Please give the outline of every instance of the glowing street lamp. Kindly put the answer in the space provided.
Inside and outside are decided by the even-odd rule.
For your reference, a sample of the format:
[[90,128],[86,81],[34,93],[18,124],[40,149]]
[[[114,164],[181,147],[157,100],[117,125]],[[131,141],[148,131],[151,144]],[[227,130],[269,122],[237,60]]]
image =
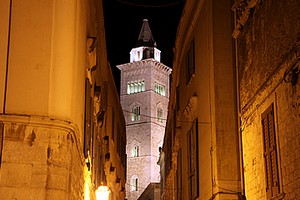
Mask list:
[[109,196],[110,192],[109,188],[106,186],[99,186],[96,191],[95,194],[96,192],[96,199],[99,200],[109,200]]

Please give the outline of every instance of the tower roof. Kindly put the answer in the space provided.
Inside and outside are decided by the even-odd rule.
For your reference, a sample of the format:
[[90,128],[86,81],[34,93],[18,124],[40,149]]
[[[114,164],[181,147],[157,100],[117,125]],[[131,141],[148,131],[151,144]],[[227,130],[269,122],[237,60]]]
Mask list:
[[155,47],[156,46],[156,42],[155,42],[151,32],[151,30],[147,19],[144,19],[143,22],[142,26],[138,39],[136,43],[136,47],[145,46],[151,47]]

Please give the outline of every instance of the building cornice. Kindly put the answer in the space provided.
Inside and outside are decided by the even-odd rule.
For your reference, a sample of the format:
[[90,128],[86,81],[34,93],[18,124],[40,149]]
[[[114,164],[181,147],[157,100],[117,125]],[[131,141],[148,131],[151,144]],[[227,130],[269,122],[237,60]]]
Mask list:
[[117,68],[123,71],[135,70],[143,68],[155,67],[156,68],[162,72],[163,72],[169,75],[172,71],[172,69],[162,63],[159,62],[152,58],[143,60],[139,61],[136,61],[120,65],[117,65]]
[[235,13],[235,28],[232,34],[232,37],[236,39],[237,39],[241,31],[243,26],[245,25],[249,18],[251,13],[251,11],[254,7],[263,2],[263,0],[252,0],[248,1],[244,0],[236,0],[232,7],[232,9]]
[[44,116],[25,115],[11,114],[1,114],[0,117],[0,121],[1,121],[5,124],[23,124],[34,127],[39,127],[58,130],[65,132],[67,134],[67,138],[71,140],[70,141],[76,145],[77,150],[82,162],[83,165],[85,161],[85,159],[82,152],[81,153],[81,149],[79,146],[80,142],[78,137],[79,133],[79,130],[76,124],[70,121],[60,119],[56,119]]

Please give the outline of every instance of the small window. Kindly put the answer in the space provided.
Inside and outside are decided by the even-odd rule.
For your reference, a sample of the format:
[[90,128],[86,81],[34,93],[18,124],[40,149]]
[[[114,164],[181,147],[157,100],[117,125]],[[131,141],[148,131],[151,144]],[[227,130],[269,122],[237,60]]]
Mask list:
[[176,180],[175,185],[176,183],[177,198],[178,200],[183,199],[182,194],[182,183],[183,185],[182,180],[182,156],[181,149],[179,149],[177,159],[177,164],[178,162],[177,166],[176,175]]
[[92,86],[88,78],[86,78],[85,85],[85,113],[84,117],[85,121],[84,128],[84,152],[85,158],[88,158],[88,152],[92,151],[91,150],[91,140],[93,128],[92,126],[93,124],[92,118],[93,120],[93,100],[91,96],[91,90]]
[[2,155],[3,146],[3,142],[4,136],[3,138],[4,134],[4,125],[2,121],[0,121],[0,165],[1,167]]
[[165,86],[162,85],[158,83],[155,83],[154,90],[157,94],[159,94],[163,96],[165,96]]
[[187,154],[188,160],[188,179],[189,195],[191,200],[197,199],[199,196],[199,171],[198,163],[199,159],[198,150],[198,119],[195,119],[191,128],[188,132],[187,134],[188,146],[188,152],[187,150],[188,156]]
[[161,123],[163,122],[163,110],[161,108],[157,108],[157,121]]
[[194,40],[192,40],[192,41],[189,48],[187,53],[186,56],[186,84],[190,84],[189,83],[193,75],[194,73],[195,75],[195,55]]
[[131,191],[138,191],[138,178],[135,177],[131,179]]
[[179,84],[176,88],[176,108],[177,114],[180,110],[180,91]]
[[139,146],[134,146],[132,149],[132,157],[139,157]]
[[131,120],[134,121],[139,121],[140,119],[140,107],[138,106],[132,108],[132,113]]

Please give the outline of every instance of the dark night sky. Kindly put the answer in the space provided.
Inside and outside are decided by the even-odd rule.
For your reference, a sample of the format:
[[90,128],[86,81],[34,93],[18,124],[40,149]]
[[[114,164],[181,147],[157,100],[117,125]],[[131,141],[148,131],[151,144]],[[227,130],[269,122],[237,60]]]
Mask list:
[[103,0],[105,25],[106,37],[106,41],[108,57],[113,73],[114,73],[116,85],[119,91],[120,83],[119,81],[120,77],[120,72],[115,66],[121,64],[128,63],[130,58],[129,52],[133,49],[138,38],[143,21],[143,19],[147,19],[153,36],[157,44],[157,48],[161,51],[161,62],[167,66],[172,67],[173,53],[173,47],[174,47],[177,28],[181,15],[182,9],[184,5],[184,0]]

